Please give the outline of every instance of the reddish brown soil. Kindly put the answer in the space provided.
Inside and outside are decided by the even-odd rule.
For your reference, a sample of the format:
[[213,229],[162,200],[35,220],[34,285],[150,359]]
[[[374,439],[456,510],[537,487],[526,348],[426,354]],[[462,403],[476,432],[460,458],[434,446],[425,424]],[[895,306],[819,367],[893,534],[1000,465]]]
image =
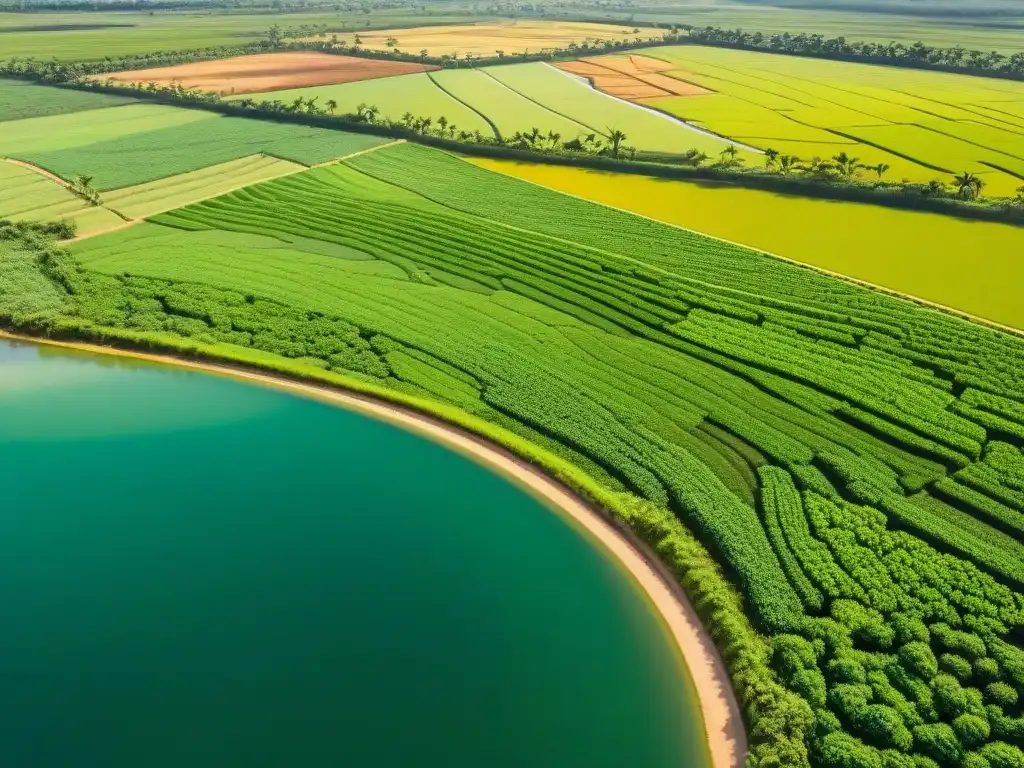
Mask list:
[[672,68],[672,64],[648,57],[632,56],[605,56],[555,64],[563,70],[588,79],[595,88],[616,97],[631,100],[672,96],[688,96],[712,93],[704,88],[661,73]]
[[109,78],[122,83],[140,82],[146,84],[152,82],[165,86],[180,82],[185,87],[226,95],[264,92],[311,86],[329,85],[434,70],[438,67],[418,63],[375,60],[321,53],[297,52],[252,55],[204,62],[197,62],[161,68],[104,74],[97,77],[101,81]]

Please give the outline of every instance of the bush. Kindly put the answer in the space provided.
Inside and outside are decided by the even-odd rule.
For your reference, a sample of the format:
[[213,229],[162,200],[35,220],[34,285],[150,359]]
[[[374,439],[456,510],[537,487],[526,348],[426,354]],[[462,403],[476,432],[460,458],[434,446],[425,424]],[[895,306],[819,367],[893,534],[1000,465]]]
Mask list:
[[990,701],[1002,707],[1011,707],[1017,704],[1018,698],[1018,694],[1015,688],[1008,684],[1003,682],[993,682],[986,687],[985,692],[985,697]]
[[1024,755],[1019,748],[1000,742],[993,742],[982,747],[978,752],[988,761],[992,768],[1024,768]]
[[977,752],[975,752],[966,754],[963,763],[963,768],[991,768],[990,762]]
[[947,624],[937,623],[930,626],[931,634],[941,645],[951,652],[961,655],[971,661],[986,656],[986,647],[984,641],[979,637],[971,633],[951,629]]
[[855,683],[860,684],[866,682],[866,671],[862,663],[849,652],[839,654],[826,665],[826,673],[829,680],[833,683]]
[[969,680],[974,672],[971,663],[966,659],[958,655],[950,653],[944,653],[939,658],[939,665],[942,669],[955,677],[961,682],[965,682]]
[[962,745],[968,748],[980,745],[989,738],[991,729],[988,720],[977,715],[969,714],[963,714],[955,719],[952,724],[953,729]]
[[938,671],[938,663],[929,646],[921,642],[911,642],[900,648],[898,652],[898,658],[900,662],[908,671],[926,681],[931,680]]
[[837,731],[824,736],[817,751],[819,759],[817,764],[824,768],[884,768],[881,757],[877,750],[872,749],[856,739],[845,733]]
[[773,637],[771,641],[773,652],[773,663],[776,669],[785,677],[789,677],[803,669],[817,669],[817,658],[812,644],[806,639],[798,635],[782,634]]
[[963,755],[963,750],[952,728],[944,723],[935,723],[914,727],[913,734],[917,748],[923,753],[937,761],[940,765],[952,768],[959,766]]
[[935,695],[935,704],[939,712],[953,718],[965,713],[969,707],[968,697],[959,682],[951,675],[944,673],[939,673],[933,679],[931,685]]
[[927,626],[920,619],[902,614],[893,614],[892,619],[892,625],[895,632],[895,642],[901,646],[913,642],[930,643],[931,638]]
[[883,748],[892,748],[902,752],[908,752],[913,745],[913,737],[897,711],[891,707],[879,704],[868,705],[856,718],[856,725],[863,734],[867,742]]
[[912,756],[898,752],[894,750],[884,750],[881,754],[883,768],[916,768],[916,764]]
[[998,663],[993,659],[985,657],[976,659],[973,664],[974,673],[980,682],[985,683],[989,683],[999,680],[1000,676],[1000,671]]
[[825,678],[818,669],[804,669],[797,672],[788,680],[790,688],[800,695],[815,709],[821,708],[826,705],[827,688]]

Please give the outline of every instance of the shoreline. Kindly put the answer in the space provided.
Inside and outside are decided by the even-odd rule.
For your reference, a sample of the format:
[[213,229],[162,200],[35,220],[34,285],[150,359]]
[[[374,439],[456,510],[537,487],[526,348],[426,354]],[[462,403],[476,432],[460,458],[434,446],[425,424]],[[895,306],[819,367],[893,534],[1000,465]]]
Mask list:
[[75,350],[101,355],[138,359],[154,363],[219,375],[312,398],[375,418],[421,435],[478,462],[529,492],[602,550],[621,569],[647,601],[670,638],[694,690],[702,718],[712,768],[741,768],[747,757],[747,741],[744,723],[724,662],[685,593],[649,547],[624,526],[617,525],[598,509],[524,459],[467,431],[411,409],[337,387],[300,382],[284,376],[258,372],[233,365],[193,361],[174,356],[127,351],[101,345],[45,339],[0,331],[0,339]]

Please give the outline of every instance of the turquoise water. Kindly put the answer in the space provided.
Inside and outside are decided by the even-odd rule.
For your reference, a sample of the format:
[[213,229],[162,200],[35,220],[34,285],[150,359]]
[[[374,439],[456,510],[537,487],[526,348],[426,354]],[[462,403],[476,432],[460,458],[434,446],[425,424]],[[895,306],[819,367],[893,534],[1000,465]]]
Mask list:
[[666,634],[632,583],[577,530],[505,479],[419,436],[333,406],[233,380],[163,366],[0,342],[0,765],[21,768],[330,768],[355,767],[703,768],[708,763],[695,701]]

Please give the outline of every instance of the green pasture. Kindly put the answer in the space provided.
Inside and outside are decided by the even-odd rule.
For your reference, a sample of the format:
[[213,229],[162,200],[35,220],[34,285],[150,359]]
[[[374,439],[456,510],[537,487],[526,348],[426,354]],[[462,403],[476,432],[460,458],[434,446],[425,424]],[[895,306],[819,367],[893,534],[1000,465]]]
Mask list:
[[67,179],[83,174],[91,176],[96,189],[108,190],[140,184],[194,171],[249,155],[264,154],[307,166],[321,163],[386,142],[386,138],[292,124],[213,115],[198,128],[191,124],[177,125],[50,151],[30,151],[6,150],[10,156],[29,162]]
[[293,89],[231,98],[250,98],[259,101],[279,101],[289,105],[297,99],[316,99],[318,108],[326,108],[329,101],[335,101],[337,114],[352,113],[362,104],[377,106],[383,119],[400,120],[406,112],[417,118],[429,118],[436,123],[441,116],[461,130],[473,132],[478,130],[485,135],[492,135],[493,131],[482,116],[437,87],[426,73],[411,74],[335,85]]
[[973,172],[985,179],[987,195],[1012,195],[1024,182],[1024,118],[1017,118],[1017,110],[1024,110],[1024,83],[986,78],[696,46],[681,46],[656,49],[649,54],[675,65],[671,75],[716,91],[710,95],[645,100],[649,105],[671,113],[714,132],[763,149],[771,148],[807,161],[819,156],[825,160],[843,151],[868,165],[889,164],[888,178],[923,182],[937,178],[949,182],[954,173]]

